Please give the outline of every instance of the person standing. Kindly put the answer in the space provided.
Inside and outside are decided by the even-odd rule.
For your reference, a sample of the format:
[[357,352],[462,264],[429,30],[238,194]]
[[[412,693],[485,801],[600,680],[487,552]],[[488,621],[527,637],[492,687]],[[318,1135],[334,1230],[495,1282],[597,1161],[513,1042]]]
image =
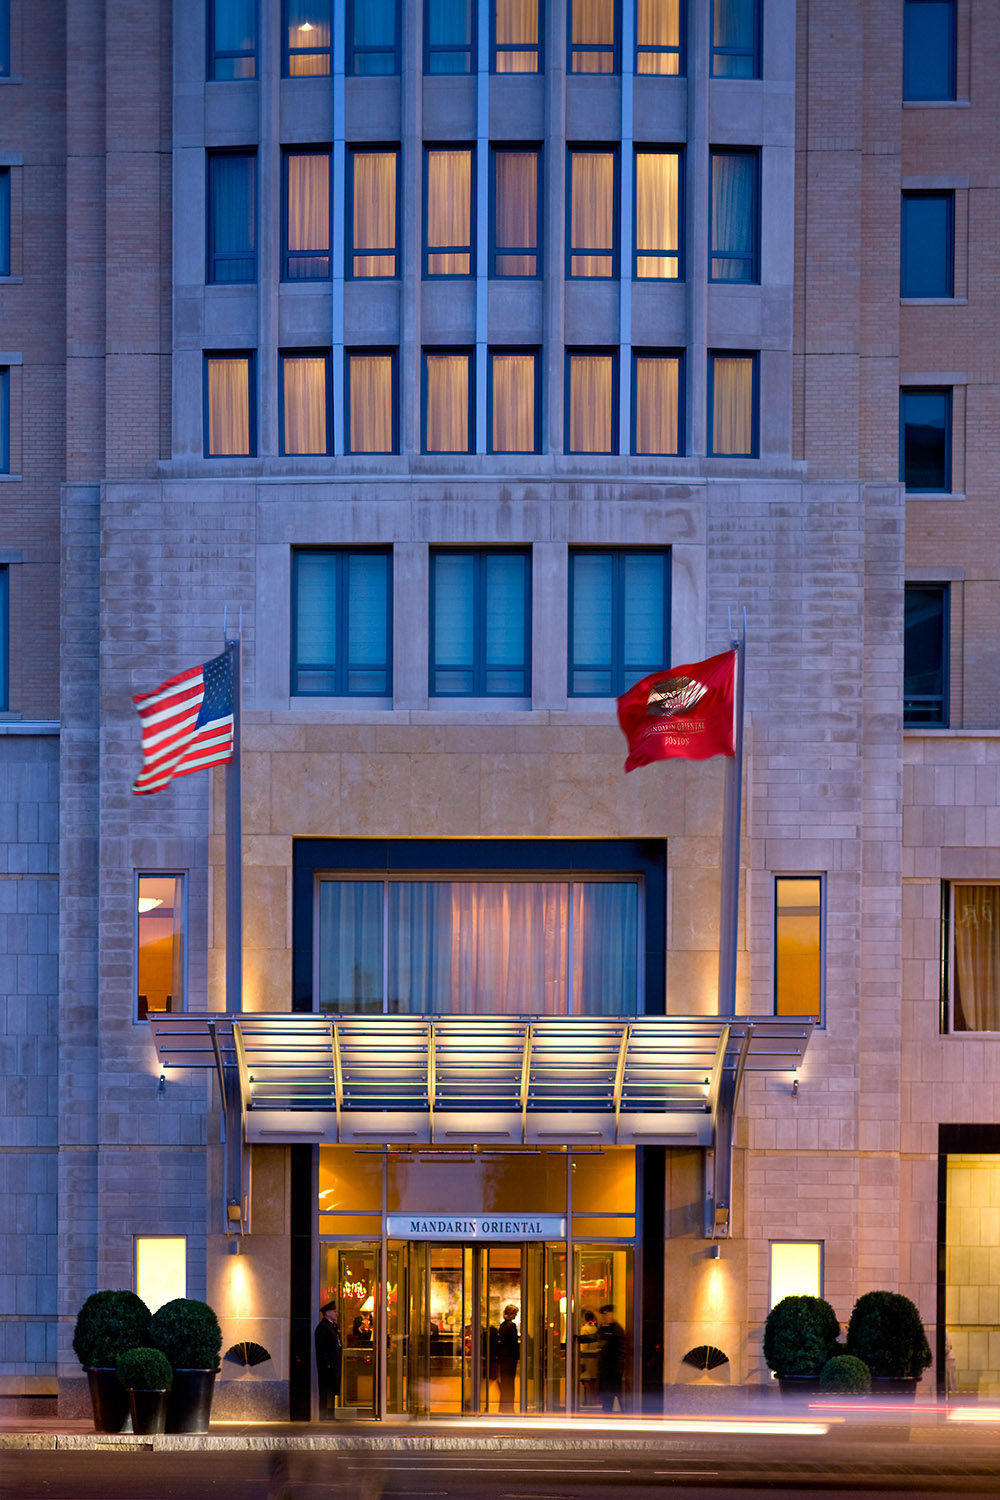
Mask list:
[[519,1335],[516,1323],[518,1308],[512,1304],[508,1304],[503,1311],[503,1319],[497,1331],[497,1368],[501,1412],[512,1412],[514,1408],[514,1384],[519,1358]]
[[616,1399],[622,1410],[622,1383],[625,1366],[625,1331],[615,1318],[613,1304],[605,1304],[599,1310],[599,1326],[600,1346],[597,1365],[597,1382],[603,1410],[607,1413],[613,1413]]
[[331,1299],[320,1308],[320,1321],[314,1332],[314,1339],[319,1397],[319,1416],[321,1420],[333,1417],[335,1400],[340,1395],[342,1364],[342,1342],[337,1315],[337,1303]]

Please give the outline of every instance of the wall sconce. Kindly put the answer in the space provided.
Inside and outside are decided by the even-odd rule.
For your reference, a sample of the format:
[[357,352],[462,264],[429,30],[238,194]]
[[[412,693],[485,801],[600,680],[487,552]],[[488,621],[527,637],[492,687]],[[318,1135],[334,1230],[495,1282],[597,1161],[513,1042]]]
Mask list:
[[799,1092],[799,1079],[797,1078],[792,1080],[791,1091],[793,1098],[797,1099]]
[[161,1094],[165,1093],[166,1077],[165,1073],[161,1067],[161,1070],[157,1085],[157,1093]]
[[229,1241],[228,1249],[230,1254],[237,1255],[241,1254],[241,1246],[239,1238],[234,1238]]
[[716,1243],[709,1248],[708,1254],[708,1258],[712,1260],[719,1260],[721,1257],[721,1246]]

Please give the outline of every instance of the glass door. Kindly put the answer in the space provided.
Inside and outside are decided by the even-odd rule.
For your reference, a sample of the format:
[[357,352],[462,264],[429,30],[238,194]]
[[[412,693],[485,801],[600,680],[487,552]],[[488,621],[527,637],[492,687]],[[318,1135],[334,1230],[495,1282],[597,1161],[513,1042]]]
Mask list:
[[374,1333],[379,1321],[377,1305],[379,1290],[379,1247],[324,1244],[321,1248],[321,1306],[330,1301],[335,1303],[342,1347],[339,1387],[334,1404],[334,1415],[354,1418],[373,1417],[377,1415],[379,1342]]
[[624,1411],[630,1409],[634,1355],[633,1298],[633,1250],[630,1246],[581,1245],[574,1247],[573,1309],[575,1320],[573,1335],[576,1344],[575,1409],[581,1411]]

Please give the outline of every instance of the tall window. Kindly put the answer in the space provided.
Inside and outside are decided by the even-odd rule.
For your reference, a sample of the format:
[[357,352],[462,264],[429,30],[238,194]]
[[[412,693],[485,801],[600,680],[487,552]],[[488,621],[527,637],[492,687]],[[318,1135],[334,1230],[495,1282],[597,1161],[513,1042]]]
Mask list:
[[398,406],[396,392],[396,354],[394,350],[361,349],[347,352],[347,446],[350,453],[375,453],[390,454],[398,451]]
[[636,51],[635,70],[637,74],[676,75],[682,72],[682,0],[636,0]]
[[616,234],[618,189],[617,180],[617,154],[614,150],[571,146],[569,150],[569,191],[568,276],[576,278],[614,278],[617,274],[617,245]]
[[9,168],[0,168],[0,276],[9,276],[11,272],[11,176]]
[[256,75],[256,0],[208,0],[208,50],[209,78],[214,81],[253,79]]
[[0,77],[10,76],[11,69],[10,50],[10,11],[9,0],[0,0]]
[[424,0],[424,24],[425,72],[429,74],[468,74],[475,71],[475,11],[474,0]]
[[357,76],[395,75],[400,73],[400,33],[399,0],[348,0],[347,13],[347,73]]
[[211,283],[248,283],[256,280],[256,154],[252,152],[210,152],[207,157],[207,280]]
[[903,0],[903,99],[909,101],[949,101],[957,98],[956,37],[956,0]]
[[761,76],[760,61],[760,0],[712,0],[712,75],[718,77],[757,79]]
[[759,281],[759,154],[755,151],[712,151],[711,156],[711,220],[710,279],[718,281],[750,283]]
[[298,550],[292,553],[292,695],[388,697],[391,693],[391,555],[387,549],[337,549],[320,551]]
[[9,648],[10,630],[9,599],[9,568],[3,565],[0,569],[0,709],[7,711],[10,707],[9,684]]
[[947,584],[906,583],[905,587],[904,638],[904,724],[916,726],[923,725],[943,727],[949,723],[948,704],[949,589]]
[[475,423],[473,405],[474,398],[472,353],[468,350],[425,349],[423,359],[423,396],[424,434],[423,451],[427,453],[466,453],[474,451]]
[[185,1010],[187,952],[186,937],[186,875],[174,873],[152,872],[136,874],[135,976],[136,990],[136,1019],[141,1022],[151,1013],[178,1012]]
[[569,72],[611,74],[618,71],[618,0],[568,0],[569,30],[568,55]]
[[952,1014],[951,1025],[954,1032],[1000,1032],[1000,884],[969,884],[955,882],[950,889],[950,958]]
[[537,73],[542,71],[540,40],[540,6],[543,0],[492,0],[491,9],[492,31],[492,70],[495,74],[516,73]]
[[710,393],[709,454],[720,456],[739,456],[756,458],[758,450],[758,386],[756,354],[719,352],[709,351],[709,377]]
[[187,1296],[186,1262],[186,1236],[136,1236],[135,1241],[135,1292],[151,1312],[155,1312],[168,1301]]
[[537,147],[494,148],[491,155],[493,205],[490,274],[495,277],[537,277],[541,272],[540,240],[541,224],[539,183],[540,179],[541,153]]
[[474,221],[473,204],[473,151],[471,147],[442,147],[426,147],[424,163],[425,211],[425,260],[424,273],[426,277],[466,277],[474,274],[472,227]]
[[325,455],[332,452],[330,410],[330,354],[323,351],[295,351],[281,354],[281,409],[280,452],[285,455]]
[[355,278],[392,278],[398,276],[398,147],[363,148],[357,147],[349,152],[351,223],[348,275]]
[[9,473],[11,469],[11,415],[10,392],[10,367],[0,367],[0,473]]
[[670,571],[668,551],[571,550],[569,560],[569,647],[568,688],[570,696],[617,697],[635,682],[670,663]]
[[283,18],[285,43],[283,61],[285,76],[329,75],[330,71],[331,41],[331,0],[283,0]]
[[947,388],[909,388],[900,391],[900,477],[908,491],[925,492],[949,492],[951,488],[951,456],[952,390]]
[[781,876],[774,878],[774,1007],[776,1016],[808,1016],[820,1020],[823,1012],[824,885],[822,876]]
[[284,152],[284,235],[283,280],[326,279],[330,274],[330,150],[296,150]]
[[680,455],[682,426],[681,385],[682,354],[678,352],[644,351],[636,349],[633,353],[633,381],[632,440],[634,454],[667,455]]
[[530,554],[497,550],[439,551],[431,553],[430,688],[431,696],[526,697],[530,691]]
[[616,352],[607,350],[571,350],[567,352],[566,377],[566,451],[572,453],[618,453],[618,373]]
[[954,192],[903,192],[901,202],[901,262],[900,293],[901,297],[934,298],[952,298],[954,294]]
[[254,356],[252,352],[220,352],[205,355],[205,456],[253,456],[256,449]]
[[635,151],[635,191],[634,276],[640,279],[678,279],[680,275],[680,153],[675,150],[651,150],[644,147]]
[[489,451],[495,453],[532,453],[540,451],[539,361],[537,350],[492,349],[489,356]]

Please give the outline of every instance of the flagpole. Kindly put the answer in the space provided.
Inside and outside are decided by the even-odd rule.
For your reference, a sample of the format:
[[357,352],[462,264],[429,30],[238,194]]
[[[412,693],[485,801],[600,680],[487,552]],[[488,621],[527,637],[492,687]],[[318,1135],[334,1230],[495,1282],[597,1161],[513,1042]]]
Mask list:
[[736,997],[742,795],[745,647],[746,643],[746,617],[744,612],[742,637],[731,642],[736,654],[736,689],[734,711],[734,754],[727,761],[721,858],[718,1011],[720,1016],[736,1015]]
[[226,957],[225,1008],[227,1013],[239,1013],[242,1009],[242,817],[241,794],[241,667],[240,638],[236,636],[225,639],[225,649],[231,660],[233,716],[233,753],[226,765],[225,782],[225,861]]

